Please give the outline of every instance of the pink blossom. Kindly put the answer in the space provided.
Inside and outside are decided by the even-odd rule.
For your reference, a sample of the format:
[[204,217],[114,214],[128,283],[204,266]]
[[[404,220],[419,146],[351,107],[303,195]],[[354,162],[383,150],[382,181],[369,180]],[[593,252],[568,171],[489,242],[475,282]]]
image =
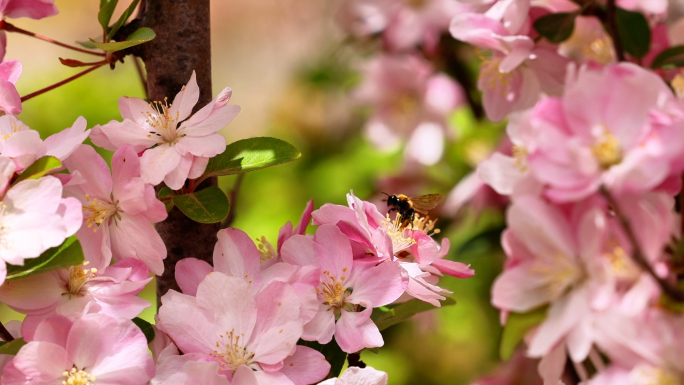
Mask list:
[[563,99],[551,99],[541,107],[536,109],[532,118],[538,121],[541,128],[535,136],[536,149],[527,149],[529,165],[536,178],[547,185],[546,195],[555,201],[577,200],[596,192],[602,184],[614,194],[637,193],[655,189],[671,176],[678,176],[682,167],[677,157],[681,154],[683,138],[680,118],[673,118],[668,106],[674,103],[673,94],[664,82],[655,74],[627,62],[608,66],[601,71],[581,70],[575,79],[570,79]]
[[127,144],[132,145],[136,152],[144,151],[140,161],[142,176],[146,183],[156,185],[164,181],[167,186],[174,190],[180,189],[187,178],[198,178],[204,172],[209,158],[223,152],[226,145],[225,138],[216,132],[231,122],[240,111],[240,106],[228,105],[232,94],[231,88],[225,88],[215,99],[191,116],[192,110],[199,98],[199,91],[194,70],[189,82],[175,97],[172,104],[160,103],[149,104],[141,99],[124,97],[119,100],[119,107],[123,118],[122,122],[112,121],[103,126],[94,126],[91,138],[96,145],[111,150],[115,150]]
[[460,278],[467,278],[475,274],[469,266],[459,262],[445,260],[449,247],[448,239],[443,240],[441,246],[429,236],[434,230],[435,221],[417,216],[412,229],[402,229],[398,221],[382,215],[374,204],[359,199],[352,194],[346,195],[349,207],[327,204],[312,213],[314,225],[332,224],[337,226],[351,241],[354,259],[369,262],[377,262],[376,257],[381,260],[390,259],[398,262],[408,279],[407,294],[437,306],[445,297],[440,294],[451,292],[436,286],[436,275],[448,274]]
[[[230,385],[230,382],[225,375],[218,373],[219,369],[219,363],[212,359],[206,361],[205,356],[197,353],[192,354],[178,355],[171,356],[162,361],[157,367],[157,373],[149,384],[154,385]],[[246,384],[257,384],[254,374],[248,369],[244,369],[240,372],[247,379],[240,382]]]
[[610,36],[599,19],[593,16],[577,16],[575,19],[575,26],[571,37],[559,45],[558,53],[579,63],[590,63],[604,65],[614,62],[616,55],[614,49],[612,40]]
[[389,304],[397,299],[404,292],[406,285],[399,266],[396,262],[388,261],[380,263],[376,266],[353,261],[352,249],[349,240],[336,226],[322,225],[317,230],[313,239],[296,234],[283,244],[282,253],[283,262],[295,265],[320,267],[321,271],[317,290],[319,303],[318,311],[312,321],[305,325],[302,338],[309,340],[315,340],[323,344],[329,343],[334,335],[338,344],[343,351],[350,353],[366,348],[382,346],[384,342],[377,327],[370,318],[372,309]]
[[478,84],[478,88],[483,91],[483,102],[485,111],[489,119],[498,122],[511,113],[532,107],[543,93],[551,95],[558,95],[562,92],[565,70],[568,60],[560,56],[552,49],[536,45],[529,36],[511,34],[502,24],[484,15],[468,13],[457,16],[452,20],[450,31],[453,37],[492,52],[491,58],[482,63]]
[[338,378],[329,379],[320,383],[319,385],[387,385],[388,381],[388,377],[387,373],[380,371],[368,366],[364,368],[354,367],[349,368]]
[[305,347],[295,345],[303,333],[303,322],[300,317],[300,300],[293,288],[285,282],[274,282],[255,295],[249,283],[242,277],[232,277],[219,272],[212,272],[200,283],[195,297],[169,291],[162,299],[162,305],[159,311],[159,325],[169,335],[184,354],[197,354],[198,361],[218,361],[218,373],[224,375],[234,384],[250,383],[248,377],[255,376],[258,384],[306,384],[320,381],[328,372],[330,367],[321,354]]
[[[23,69],[21,63],[15,60],[10,60],[0,63],[0,110],[8,114],[13,115],[19,114],[22,110],[21,100],[15,85]],[[0,29],[0,62],[4,56],[6,41],[5,32]]]
[[127,258],[136,258],[144,262],[152,273],[161,275],[164,269],[163,260],[166,256],[166,247],[152,224],[164,220],[167,215],[164,205],[156,197],[153,186],[146,184],[140,176],[140,161],[132,146],[126,145],[117,150],[112,159],[112,174],[103,158],[90,146],[82,145],[63,163],[73,176],[67,182],[65,189],[68,194],[80,200],[84,207],[84,224],[77,234],[87,258],[95,268],[101,269],[107,266],[113,258],[117,261]]
[[14,174],[15,164],[8,158],[0,156],[0,194],[2,201],[0,212],[2,219],[2,229],[0,233],[0,268],[0,283],[4,281],[7,272],[5,263],[16,265],[23,265],[25,259],[38,257],[41,253],[52,247],[59,246],[68,237],[74,234],[79,229],[82,218],[80,203],[75,198],[62,198],[62,186],[58,179],[49,176],[21,181],[8,189],[9,182]]
[[70,156],[89,135],[90,131],[86,130],[87,122],[83,117],[79,117],[71,127],[50,136],[45,141],[41,140],[39,133],[25,125],[13,115],[0,116],[0,153],[4,156],[11,158],[16,163],[17,173],[31,165],[39,158],[46,156],[53,156],[63,161]]
[[444,148],[445,139],[449,132],[446,117],[454,110],[464,103],[465,98],[460,86],[444,74],[434,73],[429,63],[413,55],[379,55],[366,65],[364,81],[356,91],[355,96],[361,103],[371,105],[375,111],[365,127],[366,134],[372,143],[382,150],[390,150],[398,146],[402,140],[407,140],[406,155],[410,159],[426,165],[432,165],[441,159]]
[[[7,18],[20,18],[25,17],[33,19],[40,19],[58,14],[58,10],[54,4],[54,0],[5,0],[0,5],[0,19],[4,21]],[[4,30],[0,30],[0,63],[4,60],[6,49],[7,38]],[[19,111],[17,113],[21,112],[21,108],[19,103]],[[8,111],[8,113],[15,114],[15,113]]]
[[144,335],[134,323],[127,319],[117,319],[101,314],[89,314],[72,322],[66,317],[55,315],[40,323],[32,340],[22,347],[14,359],[6,366],[2,376],[2,383],[10,385],[54,384],[67,383],[89,383],[140,385],[146,384],[154,375],[154,366],[147,350],[147,343]]
[[151,279],[143,262],[129,258],[102,269],[89,268],[87,263],[69,268],[32,276],[7,282],[0,287],[0,300],[16,311],[27,314],[23,325],[22,334],[30,339],[39,323],[53,314],[59,314],[73,319],[88,313],[102,313],[113,317],[130,319],[136,317],[146,308],[150,306],[149,302],[137,296]]

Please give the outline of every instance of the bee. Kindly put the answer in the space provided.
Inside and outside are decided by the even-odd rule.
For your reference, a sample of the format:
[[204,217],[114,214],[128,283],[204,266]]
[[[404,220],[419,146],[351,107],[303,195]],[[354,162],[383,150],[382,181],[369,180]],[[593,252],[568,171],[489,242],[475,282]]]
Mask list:
[[391,207],[388,213],[396,210],[400,218],[401,224],[400,228],[405,228],[410,225],[412,229],[415,214],[416,212],[425,215],[442,201],[444,197],[440,194],[429,194],[416,197],[409,197],[403,194],[390,195],[383,192],[388,197],[386,206]]

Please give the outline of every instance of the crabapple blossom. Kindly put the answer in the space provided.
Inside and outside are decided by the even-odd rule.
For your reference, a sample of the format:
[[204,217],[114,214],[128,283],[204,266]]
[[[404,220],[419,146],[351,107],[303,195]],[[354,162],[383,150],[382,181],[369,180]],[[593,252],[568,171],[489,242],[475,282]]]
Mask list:
[[53,314],[59,314],[73,319],[88,313],[102,313],[113,317],[130,319],[136,317],[146,308],[150,306],[149,302],[137,296],[152,278],[148,276],[148,269],[142,261],[130,257],[103,269],[88,268],[88,261],[81,265],[10,281],[0,287],[0,300],[16,311],[27,314],[23,324],[22,334],[30,339],[39,323]]
[[8,363],[3,372],[1,380],[3,384],[13,385],[46,384],[83,384],[92,383],[144,385],[154,376],[155,369],[148,351],[145,337],[138,327],[128,319],[115,318],[102,314],[89,314],[72,321],[63,316],[54,315],[42,322],[38,327],[32,340],[22,347],[13,360]]
[[541,45],[536,45],[529,36],[511,34],[502,24],[481,14],[467,13],[456,16],[451,22],[450,33],[454,38],[493,52],[491,57],[483,62],[478,81],[478,87],[483,93],[483,105],[488,118],[494,121],[500,121],[512,112],[524,110],[534,106],[543,93],[550,95],[561,95],[566,66],[569,61],[557,54],[555,50]]
[[319,385],[387,385],[388,381],[388,375],[384,372],[380,371],[368,366],[364,368],[356,367],[350,367],[338,378],[329,379],[320,383]]
[[[255,296],[248,282],[242,277],[232,277],[219,272],[212,272],[198,285],[196,297],[178,293],[172,290],[162,297],[162,305],[159,311],[159,327],[169,335],[184,354],[197,354],[198,361],[218,361],[218,373],[225,375],[232,384],[250,383],[252,375],[258,384],[285,384],[314,383],[324,378],[330,367],[321,354],[309,348],[295,345],[303,333],[303,322],[300,318],[300,300],[292,287],[284,282],[273,282]],[[191,319],[186,314],[195,314]]]
[[[33,19],[40,19],[51,16],[57,15],[59,11],[54,4],[54,0],[7,0],[0,3],[0,18],[3,23],[6,18],[20,18],[25,17]],[[4,30],[0,30],[0,62],[4,61],[6,51],[7,37]]]
[[355,97],[361,103],[374,107],[374,114],[368,121],[365,128],[366,134],[372,143],[381,149],[388,150],[397,146],[402,139],[407,139],[406,155],[410,159],[425,165],[431,165],[440,160],[444,150],[445,138],[448,134],[446,118],[455,109],[464,103],[465,99],[463,92],[459,85],[444,74],[434,72],[429,63],[414,55],[379,55],[367,64],[364,70],[364,81],[355,92]]
[[305,325],[302,338],[308,340],[316,340],[323,345],[329,343],[334,335],[337,343],[343,351],[350,353],[357,352],[364,348],[379,347],[384,343],[377,327],[370,318],[373,308],[383,306],[393,302],[403,293],[406,287],[399,265],[392,261],[376,261],[380,264],[354,261],[350,241],[335,225],[322,225],[317,230],[313,239],[300,235],[293,236],[283,244],[282,257],[284,262],[295,265],[321,267],[317,288],[319,307],[315,317]]
[[112,259],[119,261],[125,258],[135,258],[144,262],[152,273],[160,275],[164,270],[163,260],[166,256],[166,247],[152,224],[164,220],[167,214],[163,203],[156,198],[153,186],[146,184],[140,176],[140,161],[132,146],[126,144],[116,151],[112,159],[112,172],[102,157],[91,146],[81,145],[64,163],[71,174],[63,179],[65,183],[65,193],[80,200],[84,208],[84,224],[77,234],[87,258],[96,269],[102,269],[108,265]]
[[31,129],[13,115],[5,115],[0,118],[0,154],[14,160],[18,173],[43,156],[53,156],[63,161],[71,155],[83,142],[89,136],[90,132],[87,128],[87,122],[83,117],[79,117],[71,127],[50,136],[44,142],[37,131]]
[[[9,60],[0,63],[0,111],[13,115],[19,114],[22,110],[21,100],[15,85],[22,72],[23,68],[21,63],[15,60]],[[2,61],[2,57],[4,57],[4,51],[6,42],[5,37],[5,32],[0,29],[0,61]]]
[[312,213],[314,225],[332,224],[337,226],[351,241],[354,259],[370,262],[377,258],[381,260],[389,259],[397,261],[408,278],[407,294],[440,307],[439,301],[446,298],[440,294],[450,292],[436,285],[436,275],[448,274],[460,278],[467,278],[473,276],[474,272],[469,266],[459,262],[444,260],[449,250],[449,242],[445,238],[440,246],[429,236],[438,232],[434,227],[435,221],[425,217],[416,216],[412,229],[403,229],[397,218],[392,220],[387,216],[382,215],[374,204],[359,199],[351,193],[347,195],[348,207],[338,205],[326,204]]
[[59,180],[51,176],[47,176],[37,179],[24,180],[11,186],[9,184],[15,169],[15,163],[8,158],[0,156],[0,195],[2,199],[0,203],[0,218],[2,222],[0,233],[0,282],[4,282],[7,271],[6,263],[17,265],[23,265],[25,259],[38,257],[41,253],[52,247],[59,246],[68,237],[74,234],[79,228],[83,217],[80,204],[75,198],[62,198],[63,188]]
[[102,126],[94,126],[91,138],[96,145],[113,151],[127,144],[132,145],[136,152],[144,152],[140,161],[142,177],[146,183],[156,185],[163,182],[173,190],[179,190],[187,178],[197,178],[202,175],[210,158],[222,153],[226,146],[225,138],[216,132],[230,123],[240,111],[240,106],[228,105],[233,91],[227,87],[213,100],[194,114],[192,110],[199,100],[200,92],[194,71],[189,81],[176,96],[171,104],[159,102],[149,104],[141,99],[125,97],[118,100],[123,122],[112,121]]

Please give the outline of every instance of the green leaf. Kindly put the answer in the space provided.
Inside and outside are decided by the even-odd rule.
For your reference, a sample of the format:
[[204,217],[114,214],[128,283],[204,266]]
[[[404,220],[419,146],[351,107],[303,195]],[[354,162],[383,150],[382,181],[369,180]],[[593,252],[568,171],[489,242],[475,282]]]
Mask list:
[[649,50],[651,38],[651,32],[649,24],[645,16],[639,12],[629,11],[621,8],[617,8],[616,13],[616,21],[619,37],[625,52],[636,58],[641,58],[647,54]]
[[575,12],[571,13],[554,13],[540,17],[534,23],[534,29],[542,36],[553,43],[560,43],[570,38],[573,32],[575,19],[578,13]]
[[109,30],[109,23],[111,19],[113,13],[118,3],[118,0],[100,0],[100,10],[98,14],[98,20],[103,29],[103,31],[108,32]]
[[16,355],[23,346],[27,344],[23,338],[18,338],[8,342],[3,342],[0,346],[0,354],[12,355]]
[[326,378],[331,378],[338,377],[345,363],[347,357],[347,353],[343,352],[334,339],[326,345],[322,345],[317,342],[300,340],[297,344],[309,347],[323,354],[326,360],[332,366]]
[[140,0],[134,0],[126,9],[119,18],[115,24],[111,26],[110,30],[107,36],[107,41],[110,41],[113,37],[128,19],[133,12],[137,6]]
[[175,192],[168,187],[164,186],[166,187],[161,188],[158,193],[158,197],[164,204],[167,212],[171,211],[175,205],[172,199],[168,199],[164,200],[164,198],[171,198],[175,196]]
[[94,45],[93,45],[91,41],[77,41],[75,42],[85,48],[90,49],[96,49],[98,48]]
[[[374,309],[371,317],[380,331],[383,331],[389,327],[406,320],[419,313],[437,308],[435,306],[417,299],[414,299],[398,305],[391,308],[387,307]],[[452,298],[448,297],[440,303],[442,307],[456,304],[456,301]]]
[[293,161],[299,158],[301,154],[295,147],[288,143],[279,139],[267,137],[258,137],[241,140],[230,144],[226,147],[225,151],[210,160],[203,176],[208,177],[238,174],[257,170],[276,165]]
[[679,67],[684,66],[684,45],[677,46],[671,47],[665,50],[658,54],[651,64],[651,68],[658,69],[656,68],[675,67]]
[[45,175],[50,172],[58,169],[62,167],[62,164],[60,160],[54,157],[50,156],[45,156],[38,159],[31,165],[22,172],[12,185],[14,185],[24,180],[31,179],[37,179]]
[[7,281],[22,278],[55,270],[63,269],[84,263],[84,257],[80,243],[77,241],[74,235],[65,241],[61,246],[51,248],[46,251],[36,258],[26,260],[23,266],[11,265],[7,265]]
[[121,42],[111,42],[103,43],[90,39],[91,43],[95,46],[105,51],[112,52],[118,51],[148,42],[155,38],[156,35],[153,30],[147,27],[142,27],[134,32],[128,36],[126,40]]
[[211,186],[207,188],[190,194],[177,195],[172,198],[173,202],[186,216],[195,221],[202,223],[214,223],[222,221],[228,215],[229,209],[229,203],[228,198],[220,188],[215,186]]
[[546,318],[547,308],[546,306],[528,312],[526,313],[510,313],[503,331],[500,347],[500,355],[502,359],[507,360],[511,358],[517,346],[523,339],[529,330],[542,322]]
[[152,342],[155,336],[155,332],[152,326],[152,324],[141,318],[137,317],[132,319],[132,320],[141,330],[145,336],[147,340],[148,344]]

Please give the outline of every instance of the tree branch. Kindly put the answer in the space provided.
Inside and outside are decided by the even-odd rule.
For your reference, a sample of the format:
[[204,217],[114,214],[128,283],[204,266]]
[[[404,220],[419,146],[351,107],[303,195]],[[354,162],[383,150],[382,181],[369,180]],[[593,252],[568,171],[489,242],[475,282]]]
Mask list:
[[107,64],[107,62],[103,62],[103,63],[95,65],[79,73],[61,81],[49,86],[42,89],[21,97],[21,102],[24,102],[32,98],[59,87],[72,81]]
[[616,0],[607,0],[606,7],[606,18],[605,23],[614,45],[615,50],[618,61],[625,61],[625,55],[624,51],[617,26],[616,15],[617,11]]
[[607,189],[602,187],[601,192],[609,203],[633,247],[632,257],[634,261],[640,268],[648,273],[658,284],[664,293],[677,302],[684,302],[684,293],[674,286],[668,281],[658,276],[653,269],[651,265],[647,260],[643,252],[628,218],[621,210],[617,202]]
[[15,338],[13,337],[2,323],[0,323],[0,337],[1,339],[7,342],[13,341]]

